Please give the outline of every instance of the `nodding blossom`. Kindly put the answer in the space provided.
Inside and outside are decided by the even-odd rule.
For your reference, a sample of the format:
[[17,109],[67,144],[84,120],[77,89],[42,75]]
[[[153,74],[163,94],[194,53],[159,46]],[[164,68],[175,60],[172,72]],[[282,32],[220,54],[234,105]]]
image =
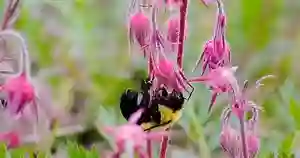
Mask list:
[[4,14],[3,20],[1,25],[1,29],[4,30],[11,26],[16,20],[18,16],[18,9],[20,2],[20,0],[12,0],[5,2],[8,3]]
[[[231,158],[243,157],[242,141],[241,140],[242,138],[241,133],[239,133],[237,129],[232,128],[230,124],[231,110],[230,108],[226,108],[223,112],[222,118],[222,130],[220,136],[220,144],[224,152],[228,154]],[[252,108],[252,116],[249,120],[245,120],[244,123],[246,125],[245,138],[246,136],[247,152],[250,158],[254,158],[258,152],[260,147],[260,142],[259,138],[256,133],[255,127],[257,123],[258,119],[259,112],[256,108]]]
[[24,109],[28,104],[32,104],[33,109],[36,116],[37,118],[37,105],[35,101],[34,87],[29,83],[24,73],[19,76],[14,77],[7,79],[4,85],[2,85],[2,91],[3,91],[7,94],[8,104],[8,109],[10,110],[11,114],[16,115],[18,118],[22,114]]
[[175,52],[179,41],[179,27],[180,21],[179,17],[175,16],[170,18],[169,18],[167,22],[168,26],[167,31],[167,39],[170,43],[171,44],[171,48],[172,52]]
[[151,27],[149,19],[142,11],[139,11],[137,12],[131,16],[129,24],[129,39],[132,44],[134,41],[134,40],[136,41],[143,52],[144,54],[144,56],[146,56],[146,52],[145,48],[149,45],[151,32]]
[[236,78],[234,74],[236,72],[237,68],[238,67],[219,67],[211,71],[207,74],[206,75],[193,78],[192,78],[187,81],[192,82],[199,82],[203,83],[208,86],[209,86],[212,92],[212,96],[208,110],[210,112],[213,105],[215,104],[216,98],[220,93],[228,93],[234,96],[236,96],[240,95],[240,92],[238,83]]
[[182,3],[183,0],[164,0],[165,2],[165,4],[170,5],[175,5],[179,6],[182,5],[183,1]]
[[163,56],[158,59],[157,64],[154,64],[154,69],[153,71],[155,83],[156,86],[154,87],[161,87],[159,86],[164,85],[168,88],[172,90],[174,89],[175,90],[179,92],[186,91],[188,91],[188,86],[192,87],[187,81],[187,80],[182,72],[179,68],[177,68],[175,63],[167,59],[167,58]]
[[167,135],[166,131],[160,132],[145,132],[142,128],[142,127],[136,124],[137,120],[139,119],[141,115],[143,110],[139,110],[131,116],[127,124],[117,127],[113,128],[111,127],[107,127],[103,130],[107,133],[113,136],[115,141],[116,147],[116,149],[112,157],[117,157],[121,156],[121,154],[125,152],[129,144],[129,148],[133,148],[136,153],[142,158],[146,158],[148,157],[145,151],[145,146],[147,142],[147,140],[155,140],[160,141],[162,137]]
[[4,39],[6,35],[7,36],[11,36],[14,37],[20,42],[21,52],[20,73],[17,74],[17,75],[6,78],[4,84],[0,86],[0,90],[6,94],[8,106],[7,107],[13,116],[17,116],[15,117],[18,118],[22,115],[24,109],[29,105],[31,105],[34,114],[37,120],[39,118],[38,117],[36,97],[35,91],[33,86],[30,82],[30,69],[29,65],[30,63],[26,46],[25,42],[22,36],[18,33],[14,31],[10,30],[6,30],[1,32],[0,33],[0,37],[1,35]]
[[[177,53],[178,49],[177,49],[179,44],[180,30],[180,18],[178,14],[171,16],[167,21],[167,31],[166,38],[169,43],[171,46],[171,52],[173,53]],[[185,35],[184,39],[186,39],[186,33],[188,28],[187,21],[185,21],[185,25],[184,34]]]
[[211,71],[211,70],[221,66],[226,66],[230,63],[231,57],[230,47],[225,38],[225,28],[226,18],[221,1],[217,1],[218,6],[217,21],[215,27],[213,39],[209,40],[205,43],[203,52],[202,53],[196,63],[195,67],[193,71],[202,63],[202,75],[207,71]]

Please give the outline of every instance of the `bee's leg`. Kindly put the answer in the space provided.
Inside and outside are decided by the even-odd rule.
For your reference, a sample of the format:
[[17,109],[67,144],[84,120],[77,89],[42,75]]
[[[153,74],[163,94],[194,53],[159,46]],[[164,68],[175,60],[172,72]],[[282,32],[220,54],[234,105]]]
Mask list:
[[187,78],[185,76],[182,71],[179,71],[180,76],[182,77],[188,86],[192,89],[190,93],[189,91],[189,95],[187,99],[188,100],[189,100],[191,96],[194,91],[194,87],[190,84],[192,83],[189,83]]
[[172,121],[173,120],[169,120],[169,121],[159,124],[153,126],[149,128],[144,130],[145,131],[149,131],[155,128],[167,125],[171,123]]

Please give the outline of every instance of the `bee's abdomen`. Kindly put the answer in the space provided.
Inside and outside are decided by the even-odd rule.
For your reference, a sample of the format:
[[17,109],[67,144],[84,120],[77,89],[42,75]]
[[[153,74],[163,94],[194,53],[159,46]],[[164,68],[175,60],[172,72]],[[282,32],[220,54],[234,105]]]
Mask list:
[[122,114],[124,118],[128,120],[132,114],[136,112],[139,108],[138,103],[137,105],[138,96],[138,92],[128,89],[127,90],[123,92],[120,101],[120,109]]

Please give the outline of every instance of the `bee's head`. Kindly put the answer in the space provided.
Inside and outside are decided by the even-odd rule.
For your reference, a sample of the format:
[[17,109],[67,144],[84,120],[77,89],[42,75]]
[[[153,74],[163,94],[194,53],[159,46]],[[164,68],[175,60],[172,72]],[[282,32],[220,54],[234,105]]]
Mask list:
[[184,103],[184,99],[185,101],[183,94],[180,92],[178,92],[174,90],[169,94],[169,100],[171,104],[173,109],[176,110],[177,110],[181,109]]
[[141,84],[141,90],[146,93],[149,91],[152,85],[152,82],[150,78],[149,77],[145,79],[144,79]]
[[124,117],[124,118],[128,120],[131,115],[138,110],[138,92],[134,91],[130,89],[126,89],[122,94],[120,100],[120,108],[121,112]]

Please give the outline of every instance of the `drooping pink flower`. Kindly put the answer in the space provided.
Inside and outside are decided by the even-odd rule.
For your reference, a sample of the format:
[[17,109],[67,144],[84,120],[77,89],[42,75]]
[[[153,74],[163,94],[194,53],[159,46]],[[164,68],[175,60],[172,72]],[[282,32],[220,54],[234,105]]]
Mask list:
[[[155,30],[152,34],[149,55],[148,59],[148,63],[153,63],[148,65],[151,66],[150,74],[151,78],[154,78],[154,89],[158,88],[162,85],[166,86],[170,91],[175,90],[179,92],[186,91],[188,91],[188,87],[191,87],[193,89],[192,85],[188,83],[186,78],[184,74],[180,68],[176,65],[176,63],[171,60],[165,55],[170,54],[165,52],[169,51],[167,46],[166,45],[166,41],[159,31],[160,30],[156,30],[156,25],[155,20],[154,20],[153,23]],[[153,19],[155,19],[155,13],[155,9],[153,13],[154,18]]]
[[134,151],[138,153],[142,158],[147,158],[146,154],[147,155],[144,148],[147,142],[147,140],[159,140],[168,133],[164,132],[145,132],[142,128],[142,127],[136,124],[137,121],[141,115],[141,114],[143,110],[140,110],[131,116],[127,124],[117,127],[113,128],[111,127],[107,127],[103,130],[107,133],[113,136],[115,140],[116,144],[116,150],[113,155],[112,157],[117,157],[124,153],[126,148],[126,145],[131,144]]
[[167,40],[171,43],[171,47],[173,53],[174,52],[176,47],[177,47],[179,40],[178,42],[179,38],[179,25],[180,21],[178,17],[173,17],[169,19],[168,18],[167,24],[168,22],[167,36]]
[[18,134],[15,132],[14,131],[10,132],[0,133],[0,142],[6,142],[7,147],[10,148],[14,148],[19,146],[20,144],[20,138]]
[[206,70],[210,71],[220,66],[226,66],[230,63],[231,59],[231,53],[229,45],[226,40],[225,37],[225,29],[226,17],[223,10],[221,3],[218,7],[217,21],[215,27],[213,39],[207,41],[205,45],[204,44],[204,49],[202,53],[196,63],[196,65],[193,71],[202,63],[202,73],[203,75],[206,71]]
[[[174,52],[174,54],[177,50],[179,42],[180,28],[180,17],[178,15],[170,17],[167,21],[167,34],[166,38],[169,43],[170,43],[171,47],[171,52]],[[187,29],[187,23],[185,19],[185,26],[184,35],[186,35]],[[186,36],[183,38],[186,39]]]
[[[193,71],[195,71],[198,66],[199,68],[200,63],[202,63],[202,71],[201,75],[203,75],[208,69],[208,72],[218,67],[227,65],[230,61],[230,49],[226,43],[225,45],[225,49],[224,54],[219,53],[217,54],[215,50],[214,44],[214,40],[210,40],[205,43],[202,54],[201,55],[197,61]],[[223,51],[218,51],[221,52]]]
[[251,132],[246,132],[246,137],[248,149],[248,153],[250,158],[255,158],[255,157],[257,154],[260,148],[260,140],[256,135]]
[[146,55],[146,51],[143,49],[149,45],[151,32],[151,25],[149,19],[142,11],[139,11],[137,12],[131,16],[129,24],[129,39],[131,43],[133,43],[135,39],[136,41],[143,52],[145,57]]
[[175,62],[173,62],[163,55],[158,59],[157,58],[156,64],[154,64],[153,74],[154,78],[154,87],[157,88],[161,86],[162,85],[166,86],[170,91],[174,90],[178,92],[182,92],[184,91],[189,92],[188,88],[189,86],[192,90],[193,92],[193,87],[187,80],[187,79],[183,73],[182,70],[177,67],[176,66]]
[[9,78],[8,78],[2,86],[1,85],[1,90],[7,95],[8,107],[11,113],[12,114],[18,117],[23,113],[23,111],[27,105],[31,105],[32,108],[36,118],[38,118],[37,109],[36,98],[34,89],[33,85],[29,82],[24,72],[18,76]]
[[209,107],[208,111],[210,112],[212,107],[214,104],[216,100],[216,97],[221,93],[229,93],[233,95],[234,96],[240,96],[240,92],[241,94],[237,80],[234,74],[237,68],[238,67],[219,67],[215,69],[214,69],[207,74],[203,76],[193,78],[188,80],[190,82],[201,82],[209,86],[212,91],[212,98]]
[[225,109],[224,110],[222,116],[222,127],[220,137],[220,145],[225,153],[226,153],[231,157],[235,157],[238,155],[239,155],[240,134],[239,133],[236,129],[232,128],[229,122],[230,118],[230,114],[231,112],[229,108]]
[[[23,112],[23,111],[27,105],[33,105],[29,107],[31,107],[35,116],[37,120],[38,118],[37,105],[35,91],[33,86],[30,82],[30,63],[29,56],[26,45],[25,40],[18,32],[11,30],[5,30],[0,32],[0,36],[4,39],[8,36],[12,37],[17,41],[18,41],[20,45],[20,49],[21,59],[19,63],[19,68],[20,66],[19,73],[18,72],[17,75],[6,78],[4,84],[0,86],[0,90],[4,92],[6,94],[7,100],[8,105],[7,106],[12,115],[17,116],[17,118],[19,118]],[[0,73],[5,73],[5,71],[0,71]]]
[[[232,111],[231,107],[227,107],[223,112],[222,117],[222,130],[220,136],[220,144],[224,151],[232,157],[243,157],[243,153],[242,146],[243,146],[241,133],[239,133],[236,129],[232,128],[229,121],[231,116]],[[245,136],[247,147],[247,154],[251,157],[249,158],[254,158],[258,152],[260,147],[260,142],[259,138],[256,134],[256,125],[258,121],[259,110],[253,107],[252,110],[252,117],[248,120],[242,120],[244,123],[246,127],[244,127],[245,129]]]

